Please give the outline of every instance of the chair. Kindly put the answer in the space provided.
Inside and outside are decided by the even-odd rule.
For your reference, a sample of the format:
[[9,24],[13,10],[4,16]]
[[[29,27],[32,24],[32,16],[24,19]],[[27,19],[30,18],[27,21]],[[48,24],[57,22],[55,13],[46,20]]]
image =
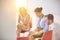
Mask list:
[[28,40],[28,37],[19,37],[21,38],[17,38],[17,40]]
[[42,38],[42,40],[52,40],[52,30],[45,32]]

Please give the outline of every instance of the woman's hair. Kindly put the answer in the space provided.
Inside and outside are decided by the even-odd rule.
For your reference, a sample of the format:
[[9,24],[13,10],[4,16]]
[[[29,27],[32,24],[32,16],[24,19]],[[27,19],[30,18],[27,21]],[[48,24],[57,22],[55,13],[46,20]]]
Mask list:
[[35,12],[41,12],[42,11],[42,7],[39,8],[38,6],[34,11]]
[[20,12],[23,11],[27,12],[27,11],[25,7],[20,7],[18,11]]

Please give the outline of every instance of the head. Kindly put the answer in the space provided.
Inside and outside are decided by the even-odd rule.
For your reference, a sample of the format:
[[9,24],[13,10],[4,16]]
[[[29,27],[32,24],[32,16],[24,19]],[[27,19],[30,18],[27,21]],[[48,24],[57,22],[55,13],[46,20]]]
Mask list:
[[54,16],[52,14],[48,14],[47,16],[46,14],[45,20],[46,18],[46,23],[49,25],[53,23],[54,21]]
[[26,8],[22,7],[20,7],[19,10],[19,12],[21,16],[25,16],[27,13],[27,12]]
[[37,17],[38,16],[42,16],[42,7],[38,8],[37,7],[34,11]]

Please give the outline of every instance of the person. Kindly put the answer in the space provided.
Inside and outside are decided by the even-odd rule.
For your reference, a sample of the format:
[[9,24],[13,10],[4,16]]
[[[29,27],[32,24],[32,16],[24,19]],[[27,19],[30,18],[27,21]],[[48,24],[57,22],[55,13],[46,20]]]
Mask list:
[[60,40],[60,30],[59,29],[60,25],[56,23],[54,23],[54,16],[52,14],[48,14],[47,16],[46,14],[46,22],[49,26],[49,27],[48,31],[52,30],[53,31],[52,34],[52,40]]
[[45,20],[46,18],[46,22],[49,26],[49,29],[47,30],[53,30],[54,28],[54,16],[52,14],[48,14],[47,16],[46,14]]
[[20,7],[19,10],[18,20],[17,31],[17,36],[19,39],[20,35],[21,31],[23,33],[30,30],[29,21],[30,23],[30,16],[27,12],[26,8],[22,7]]
[[36,15],[36,20],[35,18],[36,22],[35,20],[34,24],[32,24],[32,26],[31,31],[29,36],[29,40],[34,40],[34,38],[41,37],[45,31],[46,32],[48,30],[48,26],[45,21],[45,17],[42,12],[42,7],[39,8],[39,7],[34,10],[34,11]]
[[49,26],[48,32],[49,31],[53,30],[52,31],[52,40],[56,40],[55,36],[55,32],[57,29],[55,31],[55,26],[56,28],[54,21],[54,16],[52,14],[48,14],[48,16],[47,14],[45,20],[46,18],[46,22]]

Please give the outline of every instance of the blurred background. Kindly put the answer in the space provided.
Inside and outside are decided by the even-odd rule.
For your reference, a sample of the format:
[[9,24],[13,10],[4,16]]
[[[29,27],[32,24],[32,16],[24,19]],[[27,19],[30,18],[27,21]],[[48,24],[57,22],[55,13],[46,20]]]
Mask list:
[[[60,0],[0,0],[0,40],[16,40],[16,30],[17,16],[17,12],[18,14],[17,9],[21,6],[23,6],[27,8],[28,12],[32,18],[36,18],[32,15],[34,15],[34,9],[37,7],[42,7],[43,9],[43,14],[45,14],[45,15],[49,13],[53,14],[55,18],[54,21],[56,23],[59,25],[60,25],[60,17],[59,19],[60,15]],[[59,26],[58,28],[60,28]],[[60,31],[59,30],[59,32],[60,32]]]

